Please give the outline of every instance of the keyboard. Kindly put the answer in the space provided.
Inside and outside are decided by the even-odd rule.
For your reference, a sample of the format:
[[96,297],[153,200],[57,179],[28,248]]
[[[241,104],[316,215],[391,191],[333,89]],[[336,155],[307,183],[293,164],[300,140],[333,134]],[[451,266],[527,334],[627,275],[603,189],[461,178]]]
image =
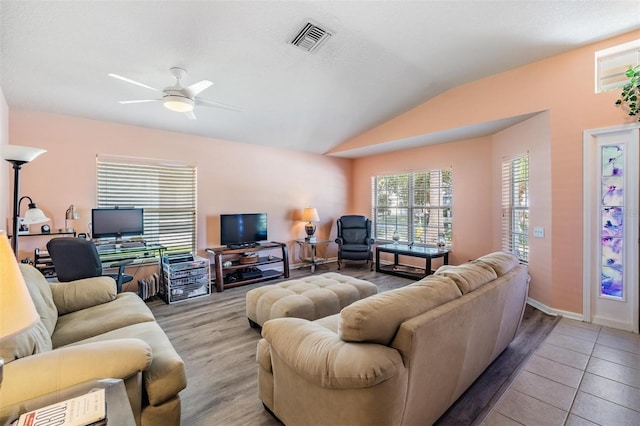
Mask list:
[[142,248],[146,247],[146,244],[143,242],[137,241],[133,241],[131,242],[124,242],[121,244],[121,248],[127,249],[128,248]]
[[113,251],[116,249],[116,245],[114,244],[100,244],[96,245],[96,248],[99,253]]

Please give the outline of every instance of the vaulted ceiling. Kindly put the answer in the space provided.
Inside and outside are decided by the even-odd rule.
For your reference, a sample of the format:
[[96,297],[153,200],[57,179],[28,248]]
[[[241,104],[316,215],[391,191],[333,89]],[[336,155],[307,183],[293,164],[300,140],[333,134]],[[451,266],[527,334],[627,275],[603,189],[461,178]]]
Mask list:
[[[0,6],[0,85],[9,107],[45,111],[224,139],[323,154],[343,142],[458,85],[640,28],[640,1],[593,1],[532,0],[490,1],[464,0],[438,1],[1,1]],[[200,93],[201,98],[241,107],[241,112],[201,105],[194,108],[197,121],[163,107],[161,102],[119,104],[125,100],[161,99],[163,89],[176,83],[169,68],[179,66],[188,72],[181,82],[186,86],[207,78],[215,84]],[[309,20],[332,34],[311,53],[289,43]],[[157,91],[110,77],[112,72],[161,91]]]

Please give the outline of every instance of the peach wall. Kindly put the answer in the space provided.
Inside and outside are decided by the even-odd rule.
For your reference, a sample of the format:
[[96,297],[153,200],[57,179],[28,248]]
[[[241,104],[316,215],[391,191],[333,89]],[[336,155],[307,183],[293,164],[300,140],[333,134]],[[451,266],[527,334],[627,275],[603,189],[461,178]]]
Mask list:
[[[296,212],[307,206],[317,207],[320,217],[317,234],[319,238],[335,237],[335,221],[347,208],[350,183],[351,160],[339,159],[287,150],[247,144],[54,114],[12,108],[9,115],[11,144],[41,147],[49,151],[25,167],[21,176],[21,194],[31,196],[51,219],[52,229],[64,228],[64,212],[72,202],[79,210],[82,219],[75,222],[75,228],[82,231],[87,230],[91,210],[96,204],[95,160],[97,154],[103,154],[171,160],[197,165],[198,192],[197,246],[202,256],[204,248],[219,245],[219,214],[224,213],[249,212],[268,212],[269,240],[289,242],[293,263],[296,258],[297,247],[291,241],[304,236],[303,222],[295,221]],[[20,258],[33,256],[33,249],[44,245],[46,241],[39,237],[20,238]]]
[[[5,161],[0,161],[0,230],[7,230],[11,227],[7,225],[7,218],[10,214],[11,207],[9,199],[12,193],[12,189],[10,189],[8,183],[9,170],[11,170],[10,164]],[[8,144],[9,136],[8,121],[8,107],[1,88],[0,89],[0,145]]]
[[384,174],[447,168],[452,167],[452,178],[453,194],[452,205],[453,229],[452,252],[448,262],[452,264],[459,264],[488,252],[492,248],[491,226],[492,208],[491,195],[491,168],[486,166],[491,163],[491,139],[487,137],[471,139],[448,144],[430,146],[368,157],[364,159],[354,160],[353,175],[353,199],[355,212],[371,216],[371,177]]
[[[543,112],[530,119],[495,134],[492,138],[493,214],[493,249],[497,250],[501,248],[501,165],[504,160],[518,155],[529,154],[529,247],[530,251],[528,266],[532,279],[530,284],[529,297],[537,301],[550,301],[554,290],[552,285],[551,242],[552,211],[551,198],[551,171],[549,113]],[[534,238],[533,233],[534,227],[542,227],[544,231],[544,238]]]
[[[552,246],[543,262],[551,264],[550,291],[541,293],[541,303],[557,310],[582,313],[582,132],[587,129],[618,125],[634,121],[621,110],[613,106],[618,93],[612,92],[594,94],[594,52],[636,39],[640,36],[640,30],[624,35],[577,49],[570,52],[456,87],[406,113],[352,139],[331,151],[333,153],[465,126],[538,111],[549,111],[551,174],[551,226],[547,233]],[[354,196],[367,183],[359,181],[367,176],[354,176]],[[370,162],[375,163],[379,160],[367,158],[356,160],[355,167],[359,168]],[[404,160],[412,161],[413,151],[408,151]],[[361,208],[358,202],[354,201],[355,208]]]

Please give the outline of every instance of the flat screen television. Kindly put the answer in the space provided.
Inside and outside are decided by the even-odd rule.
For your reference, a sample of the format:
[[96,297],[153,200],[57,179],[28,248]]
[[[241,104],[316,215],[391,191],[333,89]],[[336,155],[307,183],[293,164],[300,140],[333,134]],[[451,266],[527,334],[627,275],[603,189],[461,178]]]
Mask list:
[[122,237],[133,236],[142,236],[144,233],[144,209],[140,208],[96,208],[92,210],[92,239],[112,238],[116,238],[116,242],[122,241]]
[[220,214],[220,232],[221,244],[231,247],[236,247],[251,246],[260,241],[267,240],[267,213],[252,213],[248,214]]

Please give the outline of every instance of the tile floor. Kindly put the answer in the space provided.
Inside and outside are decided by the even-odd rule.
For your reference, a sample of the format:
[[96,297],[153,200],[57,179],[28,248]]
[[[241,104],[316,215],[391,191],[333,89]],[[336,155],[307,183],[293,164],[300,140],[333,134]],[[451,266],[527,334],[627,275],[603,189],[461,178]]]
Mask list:
[[530,426],[555,425],[580,426],[595,425],[620,426],[627,425],[640,426],[640,335],[563,318],[544,342],[532,356],[526,365],[481,424],[485,426],[526,425]]

